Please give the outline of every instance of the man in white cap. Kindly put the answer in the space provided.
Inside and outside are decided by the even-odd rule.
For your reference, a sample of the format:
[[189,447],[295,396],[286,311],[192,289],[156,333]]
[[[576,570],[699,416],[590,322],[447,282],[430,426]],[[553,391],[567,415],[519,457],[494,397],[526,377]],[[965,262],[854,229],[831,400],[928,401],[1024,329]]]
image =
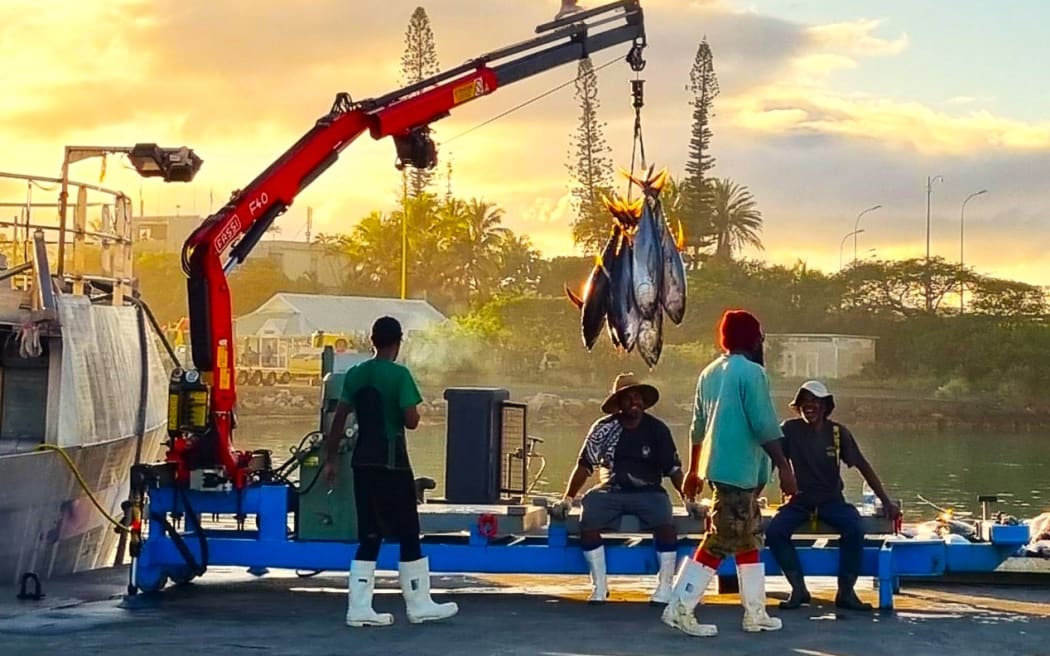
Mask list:
[[797,481],[798,493],[780,508],[766,529],[766,544],[792,587],[790,598],[779,605],[783,609],[794,609],[810,601],[799,559],[792,542],[792,534],[803,523],[818,519],[840,531],[838,589],[835,601],[837,607],[850,610],[871,611],[873,606],[863,602],[856,596],[854,588],[861,566],[864,536],[859,513],[855,507],[844,499],[840,462],[858,470],[881,501],[889,518],[896,519],[900,514],[899,508],[890,498],[873,468],[863,455],[852,434],[846,427],[828,419],[834,407],[834,398],[824,383],[811,379],[801,385],[789,406],[801,416],[782,423],[783,452],[791,464]]
[[563,511],[569,507],[583,485],[597,468],[600,484],[587,492],[581,500],[580,543],[589,567],[593,589],[588,603],[604,603],[608,595],[605,558],[601,530],[616,523],[625,513],[637,517],[643,526],[652,530],[659,561],[658,585],[650,600],[653,604],[666,604],[670,599],[676,559],[677,539],[669,496],[662,486],[663,477],[668,477],[681,497],[685,475],[670,431],[666,424],[646,411],[658,402],[659,394],[655,387],[640,382],[630,373],[617,376],[611,393],[600,408],[605,415],[593,424],[585,440],[570,478],[561,506]]

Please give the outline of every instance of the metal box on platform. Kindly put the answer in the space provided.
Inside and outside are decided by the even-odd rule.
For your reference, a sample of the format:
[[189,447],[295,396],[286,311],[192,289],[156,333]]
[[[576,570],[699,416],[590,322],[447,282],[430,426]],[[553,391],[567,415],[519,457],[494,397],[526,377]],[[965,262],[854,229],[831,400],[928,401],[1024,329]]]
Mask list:
[[450,388],[445,390],[444,397],[448,404],[446,416],[447,433],[446,452],[445,495],[447,502],[465,504],[494,504],[499,502],[501,481],[501,432],[503,404],[509,400],[509,390],[497,388]]

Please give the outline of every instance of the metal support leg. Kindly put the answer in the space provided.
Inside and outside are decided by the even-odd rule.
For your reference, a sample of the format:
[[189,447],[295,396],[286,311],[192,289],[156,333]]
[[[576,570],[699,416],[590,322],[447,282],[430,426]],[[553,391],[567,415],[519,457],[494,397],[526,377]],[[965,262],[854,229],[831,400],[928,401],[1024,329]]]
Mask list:
[[548,530],[548,537],[547,535],[548,546],[555,547],[567,547],[568,543],[568,533],[566,525],[563,523],[551,523]]
[[884,544],[879,552],[878,561],[878,572],[879,606],[879,610],[893,610],[893,605],[894,583],[896,578],[893,574],[892,551],[892,545]]
[[287,540],[288,493],[286,487],[282,485],[267,485],[260,490],[258,514],[256,519],[259,529],[259,540],[269,542],[283,542]]

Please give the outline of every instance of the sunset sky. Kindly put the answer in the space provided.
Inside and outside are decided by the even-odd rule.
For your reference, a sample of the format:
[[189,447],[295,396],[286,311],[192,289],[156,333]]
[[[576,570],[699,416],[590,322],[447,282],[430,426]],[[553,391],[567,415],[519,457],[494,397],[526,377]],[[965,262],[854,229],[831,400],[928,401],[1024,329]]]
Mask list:
[[[841,243],[861,209],[882,204],[861,221],[860,254],[892,259],[925,254],[926,176],[944,176],[933,188],[933,253],[958,259],[960,207],[967,194],[989,190],[966,206],[966,261],[985,273],[1050,285],[1050,89],[1043,83],[1050,44],[1044,32],[1050,6],[1044,1],[898,0],[875,3],[856,0],[642,0],[647,16],[645,143],[650,161],[680,175],[687,153],[691,112],[685,87],[698,44],[707,35],[722,91],[715,103],[712,148],[717,174],[750,187],[765,218],[765,251],[747,253],[787,265],[799,258],[827,272],[838,269]],[[206,160],[195,183],[175,186],[148,180],[142,185],[146,214],[206,214],[233,191],[249,182],[326,113],[339,90],[361,99],[397,89],[404,31],[417,0],[78,0],[4,0],[0,33],[0,170],[58,176],[64,144],[129,145],[139,141],[191,146]],[[454,194],[482,198],[505,208],[507,225],[529,235],[545,255],[572,253],[566,152],[578,115],[570,87],[461,138],[448,139],[575,76],[574,64],[517,83],[459,109],[434,125],[443,163],[452,160]],[[314,207],[315,233],[347,231],[371,209],[394,210],[400,185],[392,143],[364,137],[344,151],[340,161],[301,195],[280,222],[283,238],[304,238],[306,206]],[[534,26],[552,18],[559,0],[433,0],[426,2],[443,68],[532,36]],[[630,69],[620,62],[600,72],[601,112],[615,163],[626,168],[631,155]],[[105,184],[124,188],[138,202],[140,179],[111,159]],[[73,166],[73,178],[97,183],[101,163],[93,159]],[[596,66],[627,54],[625,46],[594,54]],[[851,239],[842,255],[852,258]]]

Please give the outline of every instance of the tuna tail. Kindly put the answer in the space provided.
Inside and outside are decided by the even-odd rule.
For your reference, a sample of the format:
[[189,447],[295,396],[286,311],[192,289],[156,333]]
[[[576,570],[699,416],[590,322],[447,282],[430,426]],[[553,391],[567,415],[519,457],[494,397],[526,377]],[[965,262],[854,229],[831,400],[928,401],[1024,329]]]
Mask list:
[[684,231],[682,222],[679,219],[677,222],[677,233],[675,239],[675,243],[676,247],[679,252],[684,252],[685,246],[686,245]]
[[637,224],[642,212],[642,206],[640,202],[628,202],[623,199],[614,193],[615,198],[611,200],[604,194],[601,195],[602,202],[613,217],[614,223],[613,230],[619,229],[624,232],[628,232]]
[[582,310],[583,306],[583,300],[571,290],[567,284],[563,286],[567,296],[572,303],[576,306],[578,310]]
[[631,182],[639,186],[647,195],[658,196],[669,178],[669,172],[666,168],[661,170],[658,174],[653,175],[654,165],[650,167],[644,179],[636,177],[632,173],[622,172]]

